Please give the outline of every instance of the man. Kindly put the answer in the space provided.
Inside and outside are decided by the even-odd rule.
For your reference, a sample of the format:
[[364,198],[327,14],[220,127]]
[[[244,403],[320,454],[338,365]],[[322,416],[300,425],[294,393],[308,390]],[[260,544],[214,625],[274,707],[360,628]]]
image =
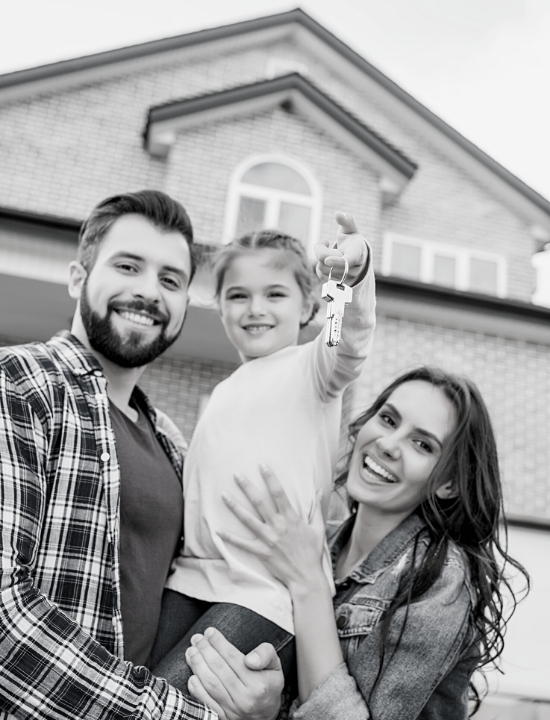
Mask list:
[[[186,314],[188,285],[194,269],[191,223],[183,207],[161,192],[145,191],[108,198],[95,208],[81,230],[77,261],[70,265],[69,295],[78,301],[71,332],[61,332],[49,341],[0,350],[0,511],[1,515],[0,624],[0,717],[51,719],[96,718],[215,719],[216,713],[152,676],[145,667],[157,627],[162,589],[181,534],[182,510],[181,481],[182,461],[177,430],[170,422],[157,422],[157,414],[136,384],[145,367],[177,339]],[[277,715],[282,680],[273,651],[264,645],[247,660],[230,646],[232,672],[240,680],[239,700],[232,708],[230,717],[270,719]]]

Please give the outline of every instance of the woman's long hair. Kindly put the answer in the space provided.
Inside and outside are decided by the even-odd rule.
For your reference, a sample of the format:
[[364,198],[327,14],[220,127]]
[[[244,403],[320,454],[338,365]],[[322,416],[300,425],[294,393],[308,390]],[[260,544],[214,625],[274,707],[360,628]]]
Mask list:
[[[452,403],[456,411],[457,425],[444,445],[441,456],[429,477],[426,497],[417,511],[427,524],[428,547],[417,564],[418,536],[416,540],[409,575],[391,604],[381,624],[380,668],[370,696],[379,682],[383,669],[386,643],[390,621],[400,607],[406,606],[405,623],[410,604],[429,589],[440,576],[451,539],[461,548],[467,559],[474,596],[472,645],[477,646],[478,654],[472,662],[471,673],[495,661],[502,654],[506,625],[517,603],[506,573],[507,566],[515,568],[525,577],[528,590],[529,578],[523,567],[507,553],[507,533],[503,510],[502,491],[495,438],[487,408],[476,385],[468,378],[452,374],[438,368],[422,366],[401,375],[382,392],[369,409],[350,425],[351,455],[358,433],[366,422],[377,414],[397,387],[411,381],[423,381],[439,388]],[[449,481],[453,482],[452,498],[443,500],[437,497],[435,490]],[[475,712],[479,708],[480,698],[470,676],[470,690]],[[348,477],[349,459],[346,468],[337,479],[337,485],[343,484]],[[511,599],[512,606],[505,612],[505,597]]]

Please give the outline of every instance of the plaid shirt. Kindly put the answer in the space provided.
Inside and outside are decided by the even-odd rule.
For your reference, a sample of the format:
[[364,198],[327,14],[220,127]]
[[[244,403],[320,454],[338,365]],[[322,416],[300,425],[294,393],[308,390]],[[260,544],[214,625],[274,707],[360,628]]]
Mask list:
[[[71,335],[64,331],[45,344],[37,343],[0,350],[0,511],[1,515],[0,626],[0,720],[12,717],[55,720],[94,719],[215,719],[218,715],[153,676],[144,668],[124,662],[119,579],[119,497],[120,475],[106,389],[107,381],[97,360]],[[155,424],[156,412],[147,404],[158,438],[180,476],[183,458],[172,441]]]

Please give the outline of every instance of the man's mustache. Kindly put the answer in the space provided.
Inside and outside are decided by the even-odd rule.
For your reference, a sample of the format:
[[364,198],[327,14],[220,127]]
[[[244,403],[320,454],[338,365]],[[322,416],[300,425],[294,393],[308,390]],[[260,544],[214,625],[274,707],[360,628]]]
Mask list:
[[109,304],[109,311],[117,310],[117,312],[126,311],[132,312],[132,311],[145,313],[151,317],[155,321],[166,326],[170,319],[168,315],[160,310],[156,304],[152,303],[148,303],[142,300],[132,300],[124,303],[117,302]]

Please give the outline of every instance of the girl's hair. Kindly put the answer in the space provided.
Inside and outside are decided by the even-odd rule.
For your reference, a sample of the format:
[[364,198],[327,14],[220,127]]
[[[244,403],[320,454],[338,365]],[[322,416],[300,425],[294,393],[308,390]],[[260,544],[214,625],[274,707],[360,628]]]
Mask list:
[[[444,445],[442,453],[428,480],[426,498],[416,511],[427,523],[428,546],[421,560],[417,564],[418,536],[416,541],[409,576],[398,592],[381,623],[380,654],[380,667],[371,695],[380,680],[384,662],[384,649],[391,619],[400,607],[406,607],[403,629],[411,602],[429,589],[440,575],[447,553],[449,540],[454,541],[462,550],[468,560],[474,597],[472,645],[479,649],[472,662],[471,673],[496,660],[502,654],[506,625],[517,604],[510,583],[505,574],[505,566],[510,565],[524,575],[528,589],[529,579],[525,569],[507,553],[507,533],[503,510],[502,492],[496,444],[489,413],[476,385],[468,378],[451,374],[439,368],[419,367],[400,376],[383,391],[368,410],[351,424],[349,436],[352,446],[346,469],[337,477],[336,484],[342,485],[347,477],[353,445],[362,426],[379,411],[396,388],[405,383],[420,380],[439,388],[453,404],[457,419],[456,427]],[[450,480],[454,481],[453,498],[439,499],[434,491]],[[480,707],[480,697],[470,678],[470,689],[475,711]],[[512,604],[509,612],[504,613],[505,593],[511,597]]]
[[[317,282],[316,277],[306,255],[302,242],[295,238],[276,230],[262,230],[246,234],[223,247],[217,252],[213,260],[216,296],[219,300],[225,274],[236,258],[261,252],[266,249],[275,250],[272,266],[278,269],[287,268],[292,271],[305,300],[312,298]],[[314,300],[311,316],[300,327],[304,327],[313,319],[319,308],[318,300]]]

